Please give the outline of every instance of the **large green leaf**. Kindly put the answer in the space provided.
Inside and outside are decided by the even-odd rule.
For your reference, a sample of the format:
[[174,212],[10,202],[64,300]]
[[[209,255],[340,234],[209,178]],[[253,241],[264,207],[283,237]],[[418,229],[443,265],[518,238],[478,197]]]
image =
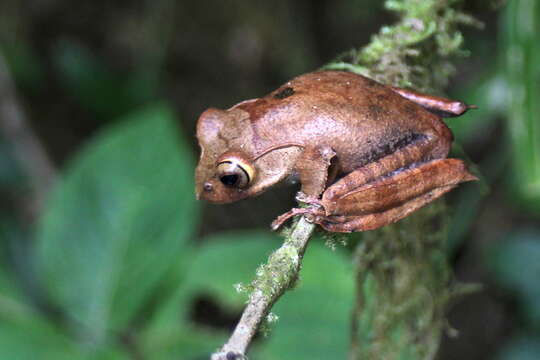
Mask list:
[[2,294],[0,298],[0,349],[0,359],[29,360],[127,360],[128,356],[124,350],[120,349],[117,342],[110,343],[99,349],[91,349],[83,347],[76,343],[71,336],[26,304],[10,301]]
[[84,359],[83,355],[72,342],[56,328],[49,324],[36,314],[32,317],[29,311],[28,317],[23,318],[19,317],[16,321],[2,317],[0,321],[0,358],[4,359],[29,360],[41,359],[42,360],[69,360]]
[[[33,359],[54,360],[83,359],[83,353],[64,331],[55,326],[26,301],[21,291],[17,286],[9,269],[3,262],[4,258],[0,256],[0,359],[33,360]],[[14,241],[20,237],[13,224],[0,218],[0,242]]]
[[107,344],[107,346],[97,351],[91,351],[80,346],[71,338],[60,329],[49,322],[38,314],[29,311],[24,318],[18,318],[17,320],[1,318],[0,325],[0,359],[24,360],[129,360],[128,355],[116,345]]
[[192,235],[198,213],[193,193],[193,159],[185,144],[179,141],[170,110],[162,105],[138,112],[119,124],[102,132],[74,160],[51,198],[46,212],[38,228],[37,267],[54,301],[66,310],[80,334],[85,336],[88,342],[99,343],[104,341],[108,329],[123,330],[148,300],[174,262],[183,262],[183,246]]

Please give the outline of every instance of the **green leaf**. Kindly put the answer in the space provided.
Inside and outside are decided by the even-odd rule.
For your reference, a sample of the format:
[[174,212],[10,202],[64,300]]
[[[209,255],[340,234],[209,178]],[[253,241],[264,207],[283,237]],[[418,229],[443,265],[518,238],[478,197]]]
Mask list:
[[7,317],[0,315],[0,359],[27,360],[80,360],[127,360],[128,356],[121,350],[113,345],[107,344],[107,346],[96,351],[90,351],[90,349],[81,347],[70,337],[39,314],[35,312],[27,307],[23,317],[20,312],[16,318],[12,316]]
[[248,286],[254,277],[257,267],[266,261],[271,252],[280,246],[280,240],[277,235],[268,231],[244,231],[237,232],[220,233],[209,237],[204,240],[206,245],[200,249],[190,270],[189,276],[186,282],[186,287],[190,293],[210,295],[219,300],[221,304],[233,309],[237,309],[243,305],[247,297],[240,295],[233,286],[241,283]]
[[488,265],[494,275],[494,279],[511,291],[517,296],[521,303],[525,312],[523,318],[528,325],[540,330],[540,288],[537,281],[540,276],[540,232],[537,230],[521,230],[521,231],[510,234],[505,241],[492,246],[487,253]]
[[22,321],[14,322],[3,319],[0,322],[0,358],[4,359],[29,360],[33,360],[37,359],[44,360],[67,360],[84,359],[83,355],[77,348],[74,343],[70,342],[68,338],[42,319],[36,315]]
[[0,216],[0,319],[9,319],[16,320],[20,318],[26,318],[28,313],[32,311],[27,302],[17,280],[14,267],[7,264],[10,264],[9,256],[12,255],[8,250],[14,244],[21,244],[28,240],[24,232],[16,221],[8,216]]
[[74,160],[52,196],[46,212],[38,228],[37,267],[54,301],[66,311],[88,342],[100,344],[105,340],[107,330],[122,330],[127,326],[144,304],[148,302],[159,283],[174,263],[184,263],[183,249],[193,233],[198,214],[193,192],[193,159],[186,144],[178,141],[171,111],[166,106],[156,106],[136,113],[121,123],[102,132]]
[[281,298],[271,311],[279,317],[268,338],[264,340],[254,358],[267,360],[276,359],[346,359],[349,350],[350,336],[350,316],[354,300],[353,281],[353,271],[350,259],[343,251],[332,251],[316,239],[312,239],[305,256],[299,282],[296,288]]

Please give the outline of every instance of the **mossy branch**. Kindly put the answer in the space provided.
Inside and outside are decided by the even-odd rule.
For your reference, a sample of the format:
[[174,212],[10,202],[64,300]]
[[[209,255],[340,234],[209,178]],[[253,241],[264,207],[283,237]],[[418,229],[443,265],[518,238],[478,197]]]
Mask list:
[[252,291],[247,305],[238,324],[227,343],[221,348],[219,352],[212,355],[211,360],[238,360],[246,358],[246,351],[258,329],[273,305],[282,295],[285,291],[293,286],[298,277],[304,252],[316,226],[308,222],[302,217],[292,226],[291,230],[286,230],[285,240],[282,246],[270,255],[267,263],[260,266],[256,273],[256,277],[252,284]]
[[451,60],[452,56],[468,54],[462,47],[464,38],[461,32],[457,30],[458,25],[466,24],[481,28],[482,24],[470,16],[457,10],[453,6],[458,6],[461,0],[387,0],[384,7],[397,13],[400,19],[394,26],[383,26],[378,34],[373,35],[369,44],[361,49],[353,49],[341,55],[334,61],[323,68],[327,69],[346,70],[364,75],[383,83],[401,87],[411,87],[417,90],[426,91],[439,91],[447,85],[448,78],[453,74],[454,70]]
[[[452,274],[445,258],[445,209],[440,201],[396,224],[365,234],[355,253],[355,262],[357,266],[357,303],[352,315],[352,344],[351,359],[394,359],[403,355],[413,359],[430,359],[434,357],[445,321],[444,314],[448,301],[462,289],[451,285]],[[386,0],[385,7],[398,13],[400,19],[394,26],[384,26],[366,47],[346,53],[323,68],[345,70],[363,74],[383,83],[423,90],[441,90],[454,70],[449,56],[462,55],[463,37],[456,27],[461,24],[478,24],[473,18],[453,8],[461,0]],[[286,234],[284,244],[270,256],[267,263],[258,269],[248,304],[229,341],[216,353],[212,355],[212,360],[229,360],[244,359],[247,348],[272,306],[297,280],[304,252],[315,226],[301,218]],[[368,330],[370,335],[364,334],[361,330]]]

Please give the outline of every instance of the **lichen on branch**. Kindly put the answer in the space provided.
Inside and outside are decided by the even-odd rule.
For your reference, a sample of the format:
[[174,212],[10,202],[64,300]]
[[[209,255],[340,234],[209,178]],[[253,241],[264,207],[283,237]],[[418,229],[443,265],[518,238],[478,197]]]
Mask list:
[[464,39],[458,25],[465,25],[481,26],[480,22],[453,7],[459,5],[463,1],[457,0],[389,0],[384,3],[386,8],[396,13],[400,20],[392,26],[383,26],[377,34],[373,35],[369,44],[363,48],[351,50],[339,56],[336,60],[324,67],[328,69],[340,69],[355,72],[372,78],[380,82],[402,87],[412,87],[421,91],[429,91],[438,90],[446,85],[449,77],[453,74],[454,70],[451,60],[452,56],[468,54],[462,47]]

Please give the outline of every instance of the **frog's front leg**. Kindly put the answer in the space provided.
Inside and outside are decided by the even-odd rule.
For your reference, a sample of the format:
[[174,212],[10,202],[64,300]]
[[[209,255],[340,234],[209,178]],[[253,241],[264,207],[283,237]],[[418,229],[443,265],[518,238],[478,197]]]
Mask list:
[[[412,212],[441,196],[462,182],[476,180],[476,177],[469,173],[461,160],[453,159],[441,159],[430,161],[383,176],[359,187],[355,186],[354,182],[349,182],[350,189],[337,198],[328,199],[324,194],[321,202],[325,210],[324,216],[321,211],[312,213],[312,221],[320,225],[326,230],[336,232],[346,232],[372,230],[400,220]],[[333,190],[331,186],[327,191]]]
[[319,213],[320,209],[319,200],[320,196],[327,187],[328,183],[331,183],[337,174],[338,164],[332,163],[335,158],[336,153],[330,146],[322,145],[324,146],[310,147],[305,149],[297,161],[294,169],[298,173],[299,179],[302,185],[299,197],[303,202],[311,203],[311,208],[294,208],[287,212],[277,217],[272,223],[271,227],[275,230],[279,228],[286,220],[294,216],[305,214],[309,214],[310,220],[313,216],[313,213]]
[[323,145],[324,146],[310,147],[305,149],[296,163],[295,169],[298,174],[301,185],[301,192],[308,198],[315,199],[319,198],[328,185],[332,181],[336,174],[337,165],[332,167],[332,169],[329,173],[332,164],[332,160],[335,159],[336,152],[329,146]]

